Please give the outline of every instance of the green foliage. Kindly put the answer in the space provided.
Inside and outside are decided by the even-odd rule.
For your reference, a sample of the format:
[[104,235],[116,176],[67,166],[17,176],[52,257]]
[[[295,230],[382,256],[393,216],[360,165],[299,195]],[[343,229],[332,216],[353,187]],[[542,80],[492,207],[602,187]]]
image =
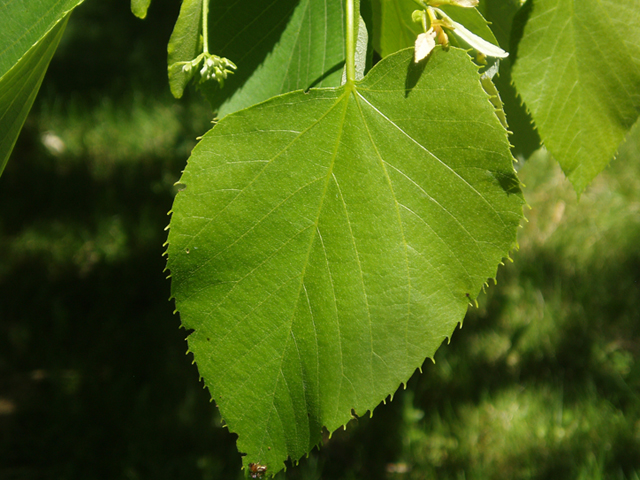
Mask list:
[[531,113],[545,145],[558,161],[579,195],[610,161],[624,137],[638,118],[640,110],[640,0],[617,1],[573,0],[535,0],[518,49],[518,56],[513,75],[517,87]]
[[[604,169],[640,113],[640,0],[575,2],[571,0],[487,1],[476,8],[443,7],[438,21],[429,2],[423,3],[425,25],[411,21],[416,2],[405,0],[367,2],[358,28],[359,1],[283,0],[209,4],[208,0],[185,0],[169,43],[169,82],[173,96],[180,97],[193,79],[221,119],[196,148],[181,180],[184,189],[175,199],[168,250],[175,300],[201,373],[245,456],[245,467],[252,462],[268,465],[268,474],[278,473],[287,457],[296,461],[320,441],[323,427],[332,432],[352,417],[372,410],[410,376],[461,321],[468,306],[514,244],[523,204],[504,127],[511,124],[513,152],[526,159],[542,142],[557,159],[579,194]],[[3,3],[0,14],[11,20],[0,36],[0,170],[5,165],[75,1]],[[490,78],[499,68],[490,62],[479,71],[458,46],[471,46],[503,58],[505,53],[473,35],[512,51],[511,57],[501,62],[495,85]],[[91,133],[135,152],[136,140],[120,129],[80,128],[78,144],[92,145]],[[112,243],[105,241],[99,255],[114,260],[126,241],[119,221],[100,222],[100,232],[114,232]],[[38,251],[47,251],[39,236],[65,237],[59,228],[29,231],[23,242]],[[41,141],[54,156],[62,155],[56,134],[47,132]],[[418,34],[426,46],[423,62],[413,62],[411,48]],[[96,155],[110,168],[122,152],[116,146]],[[57,259],[80,245],[66,240],[50,252]],[[144,19],[150,0],[131,0],[131,10]],[[172,144],[150,133],[142,151]],[[618,355],[614,368],[631,369],[628,356]],[[538,409],[547,400],[527,397],[524,402]],[[383,59],[371,71],[372,46]],[[508,350],[507,342],[495,342],[498,357]],[[512,395],[496,395],[496,404],[513,402]],[[481,66],[486,60],[472,49],[469,55]],[[428,12],[437,28],[425,33]],[[495,37],[483,15],[495,24]],[[553,388],[546,392],[550,400],[558,396]]]
[[[168,288],[159,254],[176,181],[197,135],[207,130],[206,107],[196,95],[187,95],[178,109],[169,94],[147,96],[149,85],[121,99],[111,90],[66,93],[56,90],[70,70],[57,68],[55,58],[15,152],[20,161],[10,161],[0,184],[0,286],[4,293],[0,307],[0,377],[6,379],[1,391],[0,478],[75,480],[79,478],[239,479],[241,462],[232,433],[220,426],[219,416],[198,379],[197,367],[185,353],[184,333],[167,302]],[[372,415],[353,420],[305,458],[276,477],[289,480],[330,479],[503,479],[507,471],[514,478],[633,478],[640,469],[639,347],[640,271],[640,129],[621,146],[620,155],[576,202],[575,193],[551,157],[537,154],[519,170],[529,208],[514,260],[498,270],[498,284],[479,297],[480,308],[470,308],[463,326],[412,379]],[[124,6],[88,4],[73,15],[66,35],[95,26],[102,13]],[[45,133],[56,134],[68,148],[54,157],[40,142]],[[74,51],[75,36],[69,36],[59,53]],[[142,72],[131,68],[127,77],[132,83]],[[153,87],[167,87],[159,74]],[[104,83],[113,88],[117,74]],[[147,138],[143,144],[134,143],[135,136]],[[112,149],[118,135],[125,141]]]
[[[239,433],[239,451],[246,452],[245,463],[267,463],[275,473],[287,457],[297,460],[319,442],[322,426],[332,431],[347,423],[353,412],[363,416],[397,388],[448,337],[488,277],[494,277],[497,265],[514,245],[516,230],[522,216],[522,201],[505,134],[479,82],[475,67],[464,52],[454,49],[436,52],[424,69],[413,65],[411,49],[386,58],[357,85],[288,94],[222,119],[194,151],[180,183],[186,186],[174,203],[168,250],[174,297],[185,328],[195,330],[189,337],[189,346],[230,430]],[[477,142],[467,147],[469,137]]]

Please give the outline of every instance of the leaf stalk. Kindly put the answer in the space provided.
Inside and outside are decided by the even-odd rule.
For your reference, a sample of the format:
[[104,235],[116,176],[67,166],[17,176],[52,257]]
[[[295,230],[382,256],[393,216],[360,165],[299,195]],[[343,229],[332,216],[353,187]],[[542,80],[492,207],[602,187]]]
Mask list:
[[203,51],[205,54],[209,53],[208,42],[208,18],[209,0],[203,0],[202,15],[202,24],[203,46]]
[[356,9],[355,2],[359,0],[346,0],[346,78],[346,83],[351,84],[355,83],[355,60],[356,44],[357,26],[355,18],[356,14],[355,15]]

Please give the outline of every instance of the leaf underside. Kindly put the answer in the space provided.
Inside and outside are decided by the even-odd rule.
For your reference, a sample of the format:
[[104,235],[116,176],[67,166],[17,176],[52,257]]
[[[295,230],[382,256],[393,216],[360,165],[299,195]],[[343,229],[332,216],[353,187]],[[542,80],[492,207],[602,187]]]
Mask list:
[[463,50],[437,48],[426,63],[413,65],[411,49],[384,58],[361,82],[341,87],[289,93],[225,117],[197,144],[180,181],[185,187],[175,198],[168,242],[168,265],[172,278],[172,292],[184,327],[193,331],[187,339],[200,372],[231,432],[236,432],[245,467],[251,462],[267,465],[271,475],[282,469],[287,458],[296,461],[319,443],[323,425],[331,432],[350,421],[352,409],[359,415],[372,410],[414,372],[448,338],[487,279],[495,276],[497,266],[514,246],[523,203],[505,132],[478,80],[477,70]]
[[545,145],[560,164],[579,195],[591,180],[606,167],[626,134],[637,120],[640,110],[640,0],[536,0],[518,48],[518,59],[513,68],[513,78],[518,89],[531,113]]

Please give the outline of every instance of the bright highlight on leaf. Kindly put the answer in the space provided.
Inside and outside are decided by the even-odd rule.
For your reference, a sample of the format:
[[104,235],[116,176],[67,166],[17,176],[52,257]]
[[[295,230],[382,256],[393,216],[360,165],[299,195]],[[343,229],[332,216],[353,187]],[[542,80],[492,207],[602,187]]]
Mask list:
[[463,50],[434,51],[428,62],[415,65],[411,49],[388,56],[361,81],[338,88],[289,93],[225,117],[197,145],[180,181],[185,187],[175,199],[168,243],[168,264],[172,277],[172,290],[184,327],[191,330],[188,346],[229,430],[236,433],[246,469],[264,467],[270,475],[280,471],[286,458],[297,460],[320,442],[323,426],[331,432],[349,422],[352,410],[361,415],[377,406],[431,356],[463,318],[469,304],[515,243],[523,201],[513,166],[507,135],[478,79],[477,67]]

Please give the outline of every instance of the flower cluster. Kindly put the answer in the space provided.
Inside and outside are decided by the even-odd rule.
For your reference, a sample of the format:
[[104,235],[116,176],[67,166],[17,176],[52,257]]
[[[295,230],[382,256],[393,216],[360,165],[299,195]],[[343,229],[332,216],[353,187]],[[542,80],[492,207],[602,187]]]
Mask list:
[[418,35],[415,43],[414,60],[417,63],[428,56],[437,44],[447,46],[449,42],[447,32],[451,33],[485,56],[504,58],[508,56],[507,52],[471,32],[462,25],[454,21],[443,11],[438,7],[444,5],[452,5],[465,8],[473,8],[478,4],[478,0],[425,0],[418,1],[425,9],[414,11],[412,17],[414,21],[422,23],[424,32]]
[[200,84],[213,78],[217,80],[222,88],[225,80],[229,74],[233,74],[235,69],[237,68],[235,64],[226,58],[211,54],[207,52],[203,52],[194,59],[190,61],[181,63],[183,72],[187,74],[191,78],[197,71],[200,76]]

